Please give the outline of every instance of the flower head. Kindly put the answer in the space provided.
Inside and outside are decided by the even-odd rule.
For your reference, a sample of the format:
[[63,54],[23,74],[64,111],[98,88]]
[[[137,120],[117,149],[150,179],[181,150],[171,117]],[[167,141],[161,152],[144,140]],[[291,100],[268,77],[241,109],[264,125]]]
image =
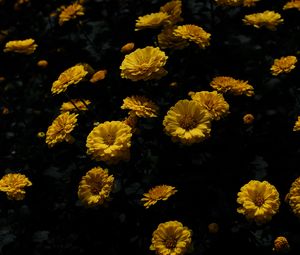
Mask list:
[[255,6],[258,1],[261,1],[259,0],[243,0],[243,6],[248,7],[250,7]]
[[94,206],[101,205],[110,198],[109,196],[114,184],[114,179],[113,175],[109,175],[107,169],[103,169],[100,167],[94,167],[85,174],[82,178],[79,184],[78,191],[78,197],[86,206],[90,207]]
[[300,0],[292,0],[288,2],[283,6],[283,10],[285,10],[295,8],[299,10],[300,12]]
[[282,57],[279,59],[275,59],[273,64],[270,70],[271,70],[272,75],[276,76],[282,73],[288,73],[292,71],[295,67],[295,65],[297,62],[297,58],[294,56],[285,56],[287,57]]
[[243,186],[238,194],[237,203],[241,205],[237,210],[237,212],[243,214],[249,220],[254,220],[258,224],[262,224],[267,222],[271,220],[272,216],[276,214],[278,211],[280,203],[279,194],[275,187],[266,181],[261,182],[256,180],[252,180]]
[[248,85],[248,81],[238,80],[231,77],[223,76],[217,76],[210,82],[210,86],[214,89],[221,93],[229,93],[235,95],[240,95],[253,96],[254,94],[253,88],[249,83]]
[[170,221],[163,223],[159,224],[158,228],[153,232],[152,239],[152,243],[149,249],[155,251],[157,255],[183,255],[190,248],[192,240],[192,231],[186,227],[180,222],[176,221]]
[[73,138],[70,134],[73,130],[77,124],[77,118],[78,114],[71,113],[67,112],[64,112],[59,115],[52,123],[48,128],[47,132],[46,133],[46,142],[50,148],[54,146],[55,144],[60,143],[64,141],[68,142],[72,142]]
[[168,14],[169,16],[168,21],[169,19],[170,24],[173,25],[184,20],[182,19],[181,15],[182,11],[182,1],[180,0],[173,0],[169,2],[168,2],[164,5],[160,7],[160,12],[164,12]]
[[177,191],[174,187],[167,185],[159,185],[152,188],[147,192],[149,193],[144,193],[143,195],[144,197],[140,200],[143,201],[144,201],[144,205],[146,208],[147,209],[152,205],[156,204],[159,200],[166,200],[172,195],[176,193]]
[[222,94],[219,94],[219,93],[215,91],[211,92],[206,91],[202,91],[200,92],[189,92],[190,97],[191,96],[192,100],[196,102],[202,106],[204,108],[211,114],[211,118],[215,120],[219,120],[222,117],[226,116],[229,112],[229,105],[225,100]]
[[167,27],[165,27],[157,37],[159,46],[162,49],[170,48],[175,49],[182,49],[188,46],[190,44],[185,39],[178,37],[173,34],[174,30],[178,27],[169,26]]
[[243,116],[243,120],[244,124],[252,124],[255,118],[254,117],[252,114],[246,114]]
[[70,101],[66,102],[63,103],[60,109],[61,112],[74,111],[86,111],[88,110],[87,106],[91,103],[90,100],[80,99],[71,99]]
[[300,131],[300,116],[298,116],[298,118],[294,125],[293,130],[294,131]]
[[120,67],[121,71],[121,77],[124,78],[129,79],[133,81],[144,80],[144,81],[152,79],[159,79],[168,73],[163,67],[166,63],[168,57],[166,56],[164,52],[157,47],[148,46],[141,49],[137,49],[133,52],[125,56],[125,57]]
[[120,51],[123,53],[128,53],[133,52],[131,51],[135,48],[135,44],[132,42],[128,42],[130,43],[127,43],[121,47]]
[[288,239],[287,241],[286,237],[282,236],[278,236],[274,241],[273,251],[281,253],[285,253],[285,252],[289,251],[290,245],[289,247]]
[[247,25],[251,25],[255,27],[256,28],[260,28],[265,27],[270,30],[276,30],[277,26],[282,23],[283,23],[284,20],[282,19],[280,14],[273,11],[268,11],[268,10],[261,13],[258,13],[247,15],[244,17],[243,22]]
[[163,123],[166,133],[171,136],[173,141],[188,144],[198,143],[204,140],[210,136],[211,126],[211,115],[201,106],[197,103],[193,101],[187,100],[179,100],[175,105],[171,107],[167,114],[164,118]]
[[74,3],[70,5],[66,7],[64,7],[63,5],[62,10],[59,16],[59,25],[63,25],[66,21],[77,18],[79,16],[83,16],[84,14],[84,9],[82,5],[78,3]]
[[32,184],[29,180],[25,175],[21,174],[10,173],[3,176],[0,181],[0,191],[5,192],[7,195],[8,199],[13,200],[23,200],[25,196],[26,192],[25,192],[24,188],[27,187],[31,186]]
[[38,45],[35,42],[35,40],[30,38],[30,39],[23,40],[19,40],[11,41],[7,42],[3,51],[6,52],[13,52],[28,55],[32,54],[36,49]]
[[94,73],[90,80],[91,83],[95,83],[101,80],[104,80],[107,74],[107,70],[103,69],[105,70],[100,70]]
[[139,17],[136,21],[135,30],[136,31],[149,28],[157,28],[162,26],[168,23],[170,21],[168,20],[170,16],[167,13],[163,12],[156,12],[158,13],[154,13],[148,14],[144,16]]
[[290,188],[289,193],[286,195],[285,200],[289,205],[295,215],[300,218],[300,177],[298,177],[292,184]]
[[87,154],[91,155],[95,160],[100,161],[104,161],[110,164],[115,164],[122,160],[129,160],[130,155],[130,151],[132,132],[130,127],[124,123],[120,121],[107,121],[96,126],[90,133],[87,138],[86,144],[87,148]]

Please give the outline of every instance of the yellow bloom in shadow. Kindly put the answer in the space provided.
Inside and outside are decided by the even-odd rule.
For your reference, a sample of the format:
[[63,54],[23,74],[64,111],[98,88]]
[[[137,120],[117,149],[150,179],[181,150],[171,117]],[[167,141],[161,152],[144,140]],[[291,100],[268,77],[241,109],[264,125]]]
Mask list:
[[287,57],[282,57],[278,59],[275,59],[273,64],[270,70],[271,70],[272,75],[276,76],[282,73],[288,73],[292,71],[295,67],[295,65],[297,62],[297,58],[294,56],[285,56]]
[[298,177],[292,184],[290,188],[289,193],[286,195],[285,200],[289,205],[292,211],[296,216],[300,218],[300,177]]
[[173,25],[184,20],[183,19],[181,16],[182,12],[182,1],[180,0],[173,0],[169,2],[168,2],[164,5],[160,7],[160,12],[168,13],[169,17],[168,19],[170,24],[167,25]]
[[65,7],[63,5],[61,13],[59,15],[59,25],[63,25],[66,21],[77,18],[79,16],[83,16],[84,14],[84,9],[82,5],[77,3],[75,3]]
[[300,0],[293,0],[288,2],[283,6],[283,10],[285,10],[295,8],[300,11]]
[[287,237],[282,236],[278,236],[274,241],[274,245],[272,250],[279,253],[285,253],[289,251],[290,247],[290,246],[287,239],[285,238]]
[[3,51],[6,52],[13,52],[28,55],[33,54],[36,49],[38,45],[35,42],[35,40],[30,38],[31,39],[21,40],[16,40],[7,42]]
[[188,46],[190,46],[189,45],[188,41],[182,38],[175,36],[173,33],[177,26],[167,26],[169,27],[165,27],[157,37],[159,46],[162,49],[170,48],[175,49],[182,49]]
[[135,31],[136,31],[149,28],[158,28],[164,25],[170,21],[168,20],[170,16],[167,13],[163,12],[156,12],[158,13],[153,13],[145,15],[140,17],[136,20]]
[[71,99],[70,101],[66,102],[64,102],[60,108],[61,113],[62,112],[75,111],[87,111],[88,109],[87,105],[91,104],[91,102],[90,100],[80,99]]
[[261,13],[256,13],[248,15],[245,15],[243,21],[246,25],[250,25],[255,27],[256,28],[260,28],[265,27],[270,30],[276,30],[278,25],[282,23],[283,23],[284,20],[282,19],[280,14],[273,11],[270,11],[268,10]]
[[146,193],[143,194],[144,197],[140,200],[143,202],[144,202],[144,206],[147,209],[152,205],[156,204],[159,200],[167,200],[170,196],[175,194],[177,191],[174,187],[167,185],[159,185],[152,188]]
[[294,125],[293,130],[294,131],[300,131],[300,116],[298,116],[297,120]]

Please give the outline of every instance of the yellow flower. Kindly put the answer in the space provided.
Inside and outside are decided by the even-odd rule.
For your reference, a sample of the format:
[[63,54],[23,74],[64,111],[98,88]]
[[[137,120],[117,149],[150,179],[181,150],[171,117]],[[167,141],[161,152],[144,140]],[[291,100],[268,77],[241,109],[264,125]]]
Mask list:
[[135,31],[136,31],[149,28],[157,28],[162,26],[169,22],[169,20],[168,20],[170,16],[167,13],[163,12],[159,12],[157,13],[153,13],[139,17],[136,21],[135,27]]
[[168,73],[163,67],[166,63],[168,57],[166,56],[164,52],[157,47],[148,46],[141,49],[137,49],[133,52],[125,56],[125,57],[120,67],[121,71],[121,77],[124,78],[129,79],[133,81],[144,80],[144,81],[152,79],[159,79]]
[[256,28],[260,28],[265,27],[270,30],[276,30],[276,28],[279,24],[283,23],[284,20],[282,19],[280,14],[273,11],[268,11],[268,10],[261,13],[257,13],[248,15],[245,15],[243,22],[247,25],[251,25],[255,27]]
[[52,123],[48,128],[47,132],[46,133],[46,142],[50,148],[54,146],[56,144],[64,141],[69,142],[73,142],[73,138],[70,134],[73,130],[77,124],[77,118],[78,114],[70,113],[68,112],[64,112],[66,113],[61,113]]
[[158,228],[153,232],[152,239],[152,243],[149,249],[155,251],[157,255],[183,255],[190,248],[192,240],[192,231],[186,227],[180,222],[176,221],[170,221],[163,223],[159,224]]
[[244,124],[252,124],[255,118],[254,117],[252,114],[246,114],[243,116],[243,120]]
[[286,195],[285,200],[288,203],[292,210],[295,215],[300,218],[300,177],[298,177],[292,184],[290,188],[289,193]]
[[241,204],[240,205],[236,212],[243,214],[249,220],[254,220],[258,224],[262,224],[267,222],[271,220],[272,216],[274,216],[278,211],[280,203],[279,194],[275,187],[266,181],[261,182],[256,180],[252,180],[243,186],[238,194],[237,203]]
[[300,12],[300,0],[293,0],[288,2],[284,5],[283,10],[285,10],[295,8],[299,10]]
[[171,25],[173,25],[184,20],[182,19],[181,15],[182,11],[182,1],[180,0],[173,0],[169,2],[168,2],[164,5],[160,7],[160,12],[163,12],[168,14],[169,15],[170,15],[168,19]]
[[128,109],[134,112],[136,116],[141,117],[146,117],[144,118],[151,117],[157,117],[158,107],[156,104],[147,98],[143,96],[130,96],[132,97],[127,97],[123,100],[123,104],[121,107],[121,109]]
[[91,83],[95,83],[101,80],[104,80],[107,74],[107,70],[103,69],[105,70],[100,70],[94,73],[90,80]]
[[165,27],[157,37],[159,46],[162,49],[170,48],[177,49],[182,49],[188,46],[189,44],[187,41],[181,38],[174,35],[173,33],[174,31],[177,27],[169,26],[167,27]]
[[144,197],[140,200],[143,201],[144,201],[144,206],[147,209],[152,205],[156,204],[159,200],[167,200],[170,196],[175,194],[177,191],[174,187],[167,185],[159,185],[152,188],[147,192],[149,193],[144,193],[143,195]]
[[253,87],[247,83],[249,81],[237,80],[231,77],[223,76],[217,76],[219,77],[215,77],[210,83],[210,86],[214,89],[221,93],[230,93],[234,95],[244,95],[249,96],[249,97],[254,95]]
[[60,109],[61,112],[74,111],[86,111],[88,110],[87,106],[91,103],[89,100],[79,99],[71,99],[70,101],[66,102],[63,103]]
[[35,40],[30,38],[30,39],[23,40],[19,40],[11,41],[7,42],[4,49],[4,52],[13,52],[28,55],[32,54],[36,49],[38,45],[36,43],[35,45]]
[[206,32],[204,29],[198,26],[190,24],[188,24],[186,25],[179,26],[174,30],[173,34],[178,37],[195,43],[201,48],[204,48],[210,45],[210,40],[211,34]]
[[189,144],[198,143],[204,140],[210,136],[211,126],[211,117],[209,113],[202,107],[197,103],[193,101],[187,100],[179,100],[175,105],[171,107],[166,116],[164,117],[163,124],[165,128],[165,132],[172,137],[173,142],[180,142],[184,144]]
[[77,18],[79,16],[85,15],[84,14],[84,9],[82,5],[77,3],[75,3],[65,7],[63,5],[62,10],[59,16],[59,25],[63,25],[66,21]]
[[26,193],[24,189],[26,187],[32,186],[32,184],[26,176],[22,174],[17,174],[11,173],[3,176],[0,181],[0,191],[5,192],[9,200],[23,200],[25,196]]
[[194,101],[198,103],[201,107],[205,108],[211,115],[212,120],[218,120],[222,117],[226,116],[229,112],[229,105],[225,100],[222,94],[220,94],[215,91],[211,92],[206,91],[203,91],[199,92],[189,92],[189,94]]
[[48,61],[46,60],[40,60],[37,62],[37,66],[41,68],[46,68],[48,65]]
[[294,125],[293,130],[294,131],[300,131],[300,116],[298,116],[298,118]]
[[134,112],[135,111],[131,111],[128,113],[128,117],[126,117],[123,121],[126,125],[130,126],[132,130],[132,133],[137,133],[138,129],[136,127],[138,119],[138,118]]
[[56,81],[52,84],[52,89],[51,87],[52,94],[58,94],[66,91],[69,86],[73,84],[76,84],[83,80],[88,73],[85,69],[84,65],[79,64],[67,69],[62,73],[60,75]]
[[107,169],[103,169],[100,167],[94,167],[85,174],[82,178],[79,184],[78,191],[78,195],[79,199],[83,202],[83,204],[89,207],[97,206],[98,205],[102,205],[104,202],[109,200],[109,196],[114,184],[114,179],[113,175],[109,175]]
[[261,1],[259,0],[243,0],[243,6],[248,7],[250,7],[255,6],[258,1]]
[[128,42],[130,43],[127,43],[124,45],[122,47],[120,51],[122,52],[120,53],[128,53],[133,52],[131,51],[135,48],[135,44],[132,42]]
[[295,65],[297,62],[297,58],[294,56],[285,56],[287,57],[282,57],[279,59],[275,59],[273,64],[270,70],[271,70],[272,75],[276,76],[282,73],[288,73],[292,71],[295,67]]
[[100,161],[104,161],[109,164],[115,164],[122,160],[128,161],[130,157],[130,151],[132,132],[130,127],[124,123],[120,121],[107,121],[96,126],[90,133],[87,138],[86,144],[87,148],[87,154],[91,155],[95,160]]
[[287,237],[282,236],[278,236],[274,241],[274,244],[273,251],[283,253],[288,252],[290,247],[288,241],[286,238]]
[[239,6],[243,4],[243,0],[215,0],[216,4],[222,6]]

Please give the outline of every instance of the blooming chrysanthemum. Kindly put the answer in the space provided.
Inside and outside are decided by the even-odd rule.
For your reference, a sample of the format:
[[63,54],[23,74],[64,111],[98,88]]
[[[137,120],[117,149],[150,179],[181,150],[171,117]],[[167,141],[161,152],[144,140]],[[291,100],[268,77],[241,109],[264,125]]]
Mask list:
[[270,30],[276,30],[277,26],[282,23],[283,23],[284,20],[282,19],[280,14],[273,11],[270,11],[268,10],[261,13],[257,13],[248,15],[245,15],[243,22],[247,25],[251,25],[255,27],[256,28],[260,28],[265,27]]
[[215,0],[216,4],[222,6],[239,6],[243,4],[243,0]]
[[283,10],[285,10],[295,8],[299,10],[300,12],[300,0],[293,0],[288,2],[283,6]]
[[271,70],[272,75],[276,76],[282,73],[288,73],[292,71],[295,67],[295,65],[297,62],[297,58],[294,56],[285,56],[287,57],[282,57],[278,59],[275,59],[273,64],[270,70]]
[[249,84],[248,85],[248,81],[238,80],[231,77],[223,76],[217,76],[219,77],[215,77],[210,83],[210,86],[217,91],[221,93],[229,93],[235,95],[244,95],[249,96],[249,97],[254,95],[253,87]]
[[170,23],[171,24],[173,25],[184,20],[182,19],[181,15],[182,11],[182,1],[180,0],[173,0],[169,2],[168,2],[164,5],[160,7],[160,12],[164,12],[170,15],[168,19]]
[[130,155],[130,151],[132,132],[131,128],[127,125],[121,121],[107,121],[96,126],[90,133],[87,138],[86,144],[87,148],[87,154],[91,155],[95,160],[100,161],[104,161],[109,164],[113,164],[117,163],[121,160],[129,160]]
[[300,116],[298,116],[297,120],[294,125],[293,130],[294,131],[300,131]]
[[158,13],[153,13],[142,16],[139,17],[136,21],[135,27],[135,31],[136,31],[149,28],[158,28],[169,23],[169,17],[171,16],[164,12],[156,12]]
[[143,195],[144,197],[140,200],[143,201],[144,201],[144,207],[148,208],[147,209],[152,205],[156,204],[159,200],[167,200],[170,196],[175,194],[177,191],[174,187],[167,185],[159,185],[152,188],[147,192],[149,193],[144,193]]
[[292,184],[290,188],[289,193],[286,195],[285,200],[288,203],[292,210],[295,215],[300,218],[300,177],[298,177]]
[[95,83],[101,80],[104,80],[107,74],[107,70],[103,69],[104,70],[100,70],[94,73],[91,78],[90,81],[91,83]]
[[273,251],[280,253],[284,253],[288,251],[290,247],[290,246],[287,239],[285,238],[287,237],[282,236],[278,236],[274,241]]
[[77,3],[74,3],[66,7],[62,7],[62,10],[59,16],[59,25],[63,25],[66,21],[77,18],[79,16],[83,16],[84,14],[84,8],[81,4]]
[[132,42],[128,42],[130,43],[127,43],[121,47],[120,51],[123,53],[128,53],[133,52],[131,51],[135,48],[135,44]]
[[250,114],[246,114],[243,116],[243,120],[244,124],[252,124],[254,120],[255,119],[253,115],[249,113]]
[[238,194],[237,203],[241,204],[240,205],[236,212],[243,214],[249,220],[253,220],[258,224],[262,224],[267,222],[271,220],[272,216],[273,216],[278,212],[280,203],[279,194],[275,187],[265,180],[261,182],[256,180],[252,180],[243,186]]
[[226,116],[229,112],[229,105],[224,98],[223,95],[215,91],[211,92],[206,91],[202,91],[200,92],[189,92],[189,94],[193,100],[199,104],[203,107],[211,114],[211,118],[214,120],[218,120],[222,117]]
[[9,200],[23,200],[25,196],[26,192],[25,192],[24,188],[32,185],[31,181],[24,175],[22,174],[14,173],[10,173],[3,176],[0,181],[0,191],[5,192]]
[[210,45],[210,40],[211,34],[206,32],[204,29],[199,26],[190,24],[188,24],[186,25],[179,26],[174,30],[173,34],[178,37],[195,43],[201,48],[204,48]]
[[137,49],[133,52],[125,56],[125,57],[120,67],[121,71],[121,77],[124,78],[129,79],[133,81],[144,80],[144,81],[152,79],[159,79],[168,73],[164,68],[164,66],[168,58],[163,51],[162,51],[157,47],[148,46],[141,49]]
[[46,133],[46,142],[50,148],[54,146],[56,144],[64,141],[69,142],[73,142],[73,138],[70,134],[73,130],[77,124],[77,118],[78,114],[71,113],[67,112],[64,112],[59,115],[52,123],[48,128],[47,132]]
[[109,175],[108,170],[100,167],[94,167],[85,174],[82,178],[79,184],[78,191],[78,195],[79,199],[83,202],[83,204],[89,207],[97,206],[98,205],[102,205],[105,201],[109,200],[110,193],[113,187],[114,179],[113,175]]
[[84,111],[88,110],[87,106],[92,102],[90,100],[80,99],[71,99],[70,101],[66,102],[63,103],[60,109],[61,112],[74,111]]
[[159,109],[157,105],[153,102],[147,98],[143,96],[130,96],[132,97],[127,97],[123,100],[123,104],[121,107],[121,109],[128,109],[134,112],[136,116],[141,117],[146,117],[144,118],[153,117],[157,117],[158,109]]
[[30,38],[31,39],[20,40],[16,40],[7,42],[3,51],[6,52],[13,52],[28,55],[32,54],[36,49],[38,45],[35,42],[35,40]]
[[179,100],[175,105],[171,107],[167,114],[164,118],[163,123],[166,133],[171,136],[174,142],[180,142],[186,144],[191,144],[200,142],[204,140],[210,136],[211,126],[211,115],[204,108],[194,101],[190,100]]
[[165,27],[157,37],[159,46],[162,49],[170,48],[177,49],[182,49],[188,46],[190,44],[186,40],[176,36],[173,34],[174,30],[178,27],[169,26],[167,27]]
[[52,84],[52,86],[51,90],[52,94],[58,94],[66,91],[69,86],[73,84],[77,84],[78,83],[84,79],[88,73],[88,71],[86,71],[84,65],[79,64],[69,68],[59,75],[58,79]]
[[170,221],[163,223],[159,224],[158,228],[153,232],[152,239],[152,243],[149,249],[155,251],[157,255],[181,255],[185,254],[191,245],[192,239],[192,231],[188,228],[184,226],[181,222],[175,221]]

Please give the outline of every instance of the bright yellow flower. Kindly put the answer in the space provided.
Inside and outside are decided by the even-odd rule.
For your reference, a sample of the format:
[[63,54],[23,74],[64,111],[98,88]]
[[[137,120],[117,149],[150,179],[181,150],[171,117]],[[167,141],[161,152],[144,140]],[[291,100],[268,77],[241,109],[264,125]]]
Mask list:
[[90,80],[91,83],[95,83],[101,80],[104,80],[107,74],[107,70],[103,69],[105,70],[100,70],[94,73]]
[[130,43],[127,43],[124,45],[122,47],[120,51],[122,52],[120,53],[128,53],[133,52],[131,51],[135,48],[135,44],[132,42],[128,42]]
[[38,45],[35,42],[35,40],[30,38],[30,39],[23,40],[19,40],[11,41],[7,42],[3,51],[6,52],[13,52],[28,55],[32,54],[36,49]]
[[176,36],[173,34],[174,30],[178,27],[169,26],[167,27],[165,27],[157,37],[159,46],[162,49],[170,48],[175,49],[182,49],[188,46],[190,44],[186,40]]
[[178,37],[195,43],[201,48],[205,48],[210,45],[210,40],[211,34],[206,32],[204,29],[198,26],[190,24],[188,24],[186,25],[179,26],[174,30],[173,34]]
[[169,23],[169,20],[168,20],[170,16],[167,13],[163,12],[157,12],[159,13],[154,13],[148,14],[144,16],[139,17],[136,21],[135,27],[135,31],[136,31],[149,28],[157,28]]
[[216,4],[222,6],[239,6],[243,4],[243,0],[215,0]]
[[229,105],[224,98],[223,95],[215,91],[211,92],[206,91],[202,91],[200,92],[189,92],[189,94],[193,100],[199,104],[209,112],[213,120],[218,120],[222,117],[226,116],[229,112]]
[[168,73],[163,67],[166,63],[168,57],[166,56],[164,52],[157,47],[148,46],[141,49],[137,49],[133,52],[125,56],[125,57],[120,67],[121,71],[121,77],[135,81],[144,80],[144,81],[152,79],[159,79]]
[[292,71],[295,67],[295,65],[297,62],[297,58],[294,56],[285,56],[287,57],[282,57],[279,59],[275,59],[273,64],[270,70],[271,70],[272,75],[276,76],[282,73],[288,73]]
[[248,85],[248,81],[238,80],[235,79],[231,77],[223,76],[219,76],[215,78],[210,82],[210,86],[214,89],[221,93],[229,93],[235,95],[244,95],[249,96],[249,97],[254,95],[253,87],[249,84]]
[[82,5],[77,3],[74,3],[70,5],[66,7],[64,7],[63,5],[62,10],[59,16],[59,25],[63,25],[66,21],[77,18],[79,16],[83,16],[84,14],[84,9]]
[[210,136],[211,126],[211,117],[209,113],[201,106],[197,103],[193,101],[187,100],[179,100],[175,105],[171,107],[166,116],[164,117],[163,124],[165,128],[165,132],[172,137],[173,142],[180,142],[184,144],[189,144],[198,143],[204,140]]
[[285,253],[289,251],[290,247],[290,246],[287,239],[285,239],[287,238],[283,236],[279,236],[274,240],[274,244],[273,251],[281,253]]
[[46,133],[46,142],[50,148],[54,146],[55,144],[60,143],[64,141],[69,142],[73,142],[73,138],[70,134],[73,130],[77,124],[77,118],[78,114],[71,113],[67,112],[63,113],[61,113],[52,123],[48,128],[47,132]]
[[95,160],[100,161],[104,161],[109,164],[115,164],[122,160],[128,161],[130,157],[130,152],[132,132],[131,128],[127,125],[121,121],[107,121],[96,126],[90,133],[87,138],[86,144],[87,148],[87,154],[91,155]]
[[300,12],[300,0],[292,0],[288,2],[284,5],[283,10],[285,10],[295,8],[299,10]]
[[61,112],[74,111],[86,111],[88,110],[87,106],[91,103],[90,100],[78,99],[71,99],[70,101],[66,102],[63,103],[60,109]]
[[94,167],[85,174],[82,178],[79,184],[78,191],[78,195],[79,199],[83,202],[83,204],[89,207],[98,206],[96,205],[101,205],[106,201],[108,201],[114,183],[114,179],[113,175],[109,175],[107,169],[103,169],[100,167]]
[[88,73],[85,69],[84,65],[79,64],[67,69],[62,73],[60,75],[56,81],[52,84],[52,89],[51,87],[52,94],[58,94],[66,91],[69,86],[73,84],[77,84],[78,83],[84,79]]
[[160,12],[164,12],[170,15],[168,19],[170,23],[170,25],[173,25],[184,20],[182,19],[181,15],[182,11],[182,1],[180,0],[173,0],[169,2],[168,2],[164,5],[160,7]]
[[294,131],[300,131],[300,116],[298,116],[298,118],[294,125],[293,130]]
[[265,27],[270,30],[276,30],[276,28],[279,24],[283,23],[284,20],[282,19],[280,14],[273,11],[268,11],[268,10],[261,13],[257,13],[248,15],[245,15],[243,22],[247,25],[251,25],[255,27],[256,28],[260,28]]
[[3,176],[0,181],[0,191],[5,192],[9,200],[23,200],[25,196],[26,193],[24,189],[26,187],[32,186],[32,184],[26,176],[22,174],[17,174],[11,173]]
[[123,104],[121,107],[121,109],[128,109],[134,112],[136,116],[141,117],[147,118],[150,117],[157,117],[158,109],[159,109],[157,105],[153,102],[147,98],[143,96],[130,96],[132,97],[127,97],[123,100]]
[[177,191],[174,187],[167,185],[159,185],[152,188],[147,192],[149,193],[144,193],[143,195],[144,197],[140,200],[143,201],[144,201],[144,206],[147,209],[152,205],[156,204],[159,200],[167,200],[170,196],[175,194]]
[[286,195],[285,200],[288,203],[292,210],[295,215],[300,218],[300,177],[298,177],[292,184],[290,188],[289,193]]
[[262,224],[267,222],[271,220],[272,216],[273,216],[278,212],[280,203],[279,194],[275,187],[266,181],[261,182],[256,180],[252,180],[243,186],[238,194],[237,203],[241,204],[240,205],[236,212],[243,214],[249,220],[253,220],[258,224]]
[[244,124],[252,124],[255,118],[254,117],[252,114],[246,114],[243,116],[243,120]]
[[184,226],[181,222],[175,221],[170,221],[163,223],[159,224],[158,228],[153,232],[152,239],[152,243],[149,249],[155,251],[157,255],[181,255],[185,254],[191,245],[192,239],[192,231],[188,228]]

